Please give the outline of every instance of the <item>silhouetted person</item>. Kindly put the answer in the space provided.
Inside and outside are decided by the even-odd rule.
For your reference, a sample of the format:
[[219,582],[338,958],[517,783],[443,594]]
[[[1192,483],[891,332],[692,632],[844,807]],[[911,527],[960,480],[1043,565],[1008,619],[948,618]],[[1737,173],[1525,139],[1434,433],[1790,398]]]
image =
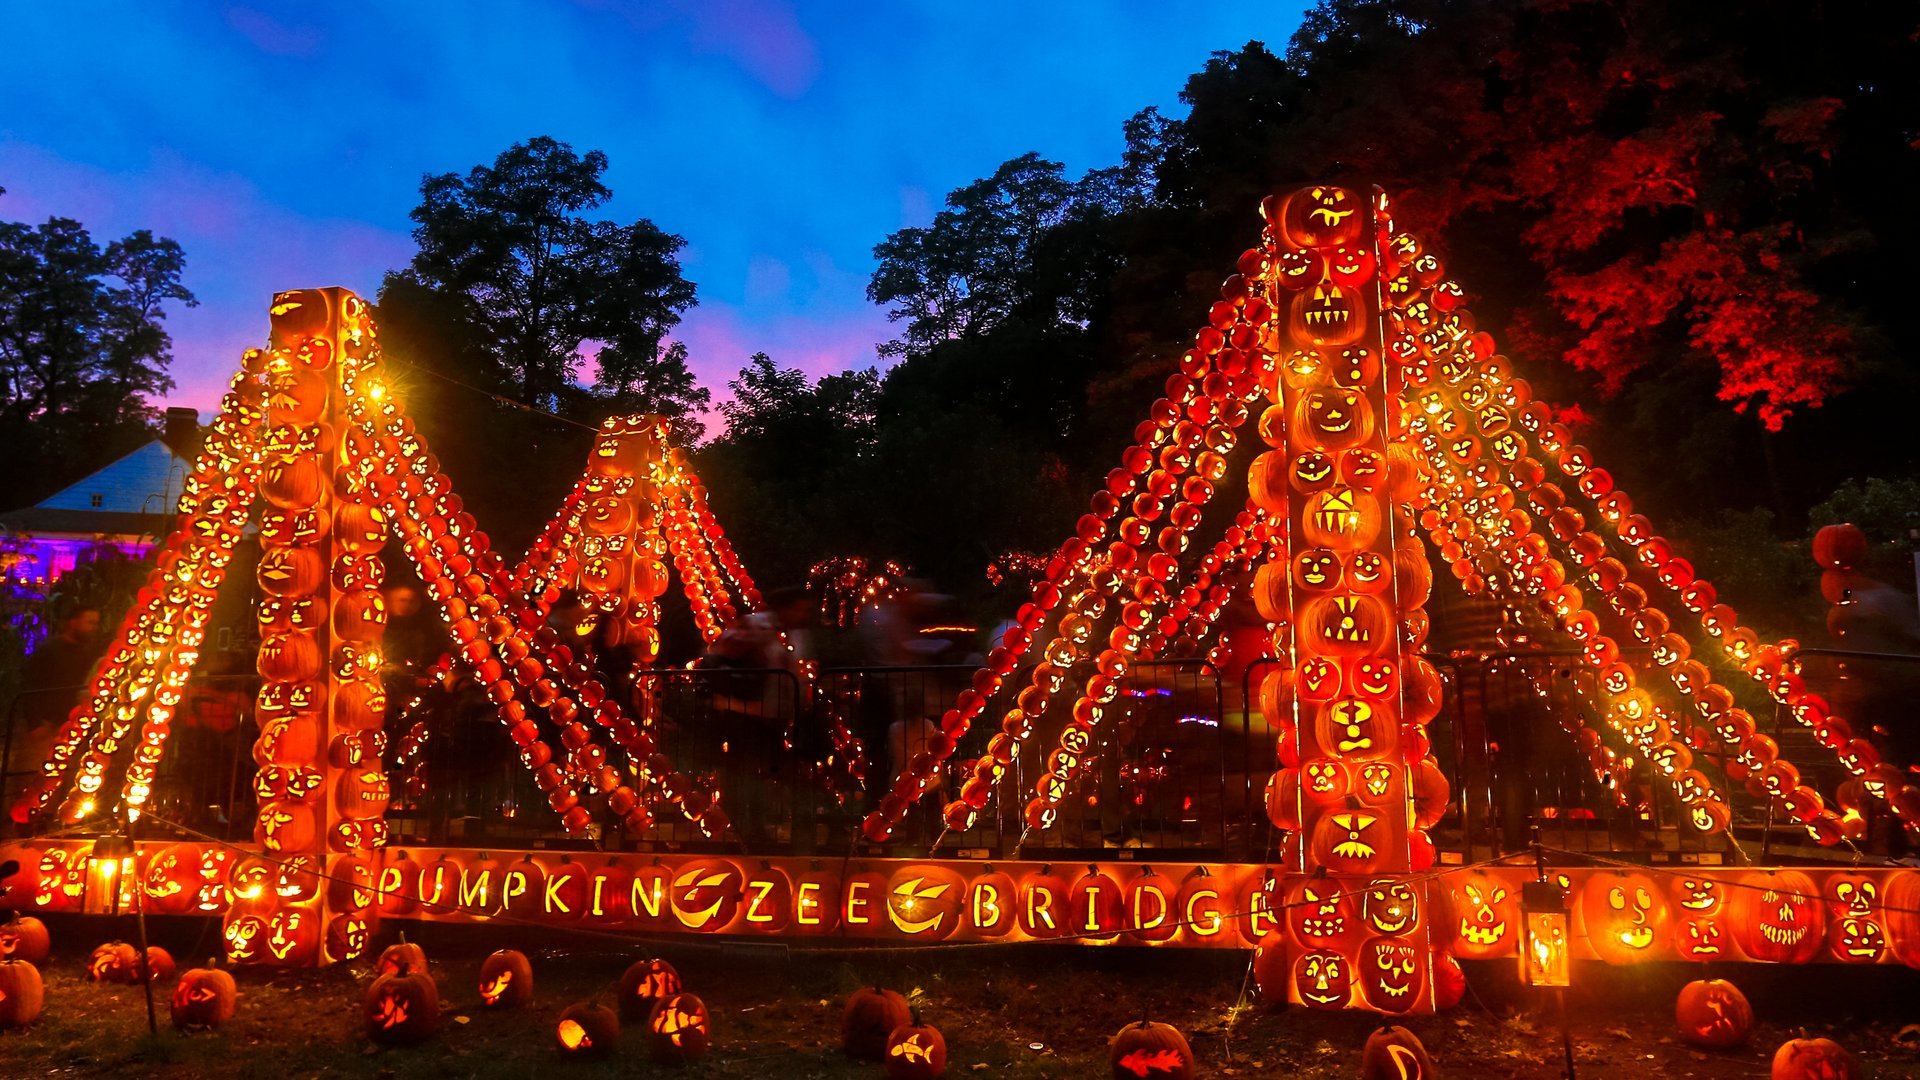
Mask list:
[[36,768],[51,749],[57,731],[80,696],[80,688],[105,649],[100,639],[101,611],[96,606],[82,605],[68,610],[56,623],[51,634],[22,664],[19,696],[15,711],[11,754],[5,770],[15,773]]

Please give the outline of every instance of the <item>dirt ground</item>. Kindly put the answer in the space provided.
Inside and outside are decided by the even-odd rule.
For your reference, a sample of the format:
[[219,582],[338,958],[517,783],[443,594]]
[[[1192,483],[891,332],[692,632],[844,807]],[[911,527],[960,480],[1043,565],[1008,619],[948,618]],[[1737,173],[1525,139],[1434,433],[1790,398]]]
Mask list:
[[[85,955],[103,938],[99,921],[55,920],[55,955],[46,963],[47,1011],[33,1029],[0,1033],[0,1077],[318,1077],[322,1076],[507,1077],[678,1074],[687,1077],[880,1077],[879,1065],[846,1060],[837,1048],[840,1006],[851,989],[877,982],[909,994],[949,1042],[949,1077],[1095,1077],[1108,1075],[1106,1040],[1118,1027],[1145,1014],[1180,1027],[1191,1041],[1203,1077],[1353,1077],[1373,1016],[1250,1007],[1246,953],[1026,945],[895,952],[860,949],[811,951],[702,941],[617,941],[528,935],[497,927],[408,927],[429,954],[445,1005],[445,1026],[438,1038],[411,1050],[376,1050],[361,1033],[358,1006],[370,979],[365,964],[315,973],[241,970],[239,1015],[218,1033],[183,1035],[168,1027],[165,984],[156,989],[161,1035],[148,1037],[140,988],[86,982]],[[1673,1037],[1673,1001],[1680,985],[1701,972],[1675,964],[1616,970],[1590,964],[1577,970],[1569,1007],[1579,1077],[1764,1078],[1773,1048],[1800,1028],[1833,1038],[1860,1055],[1870,1078],[1920,1077],[1920,973],[1901,968],[1731,966],[1713,973],[1743,986],[1759,1020],[1749,1047],[1711,1055],[1679,1045]],[[564,1006],[608,991],[629,961],[653,954],[670,959],[712,1010],[716,1043],[706,1061],[671,1071],[649,1062],[637,1030],[630,1029],[610,1061],[563,1063],[553,1048],[553,1024]],[[1557,1013],[1516,985],[1511,963],[1470,965],[1471,995],[1454,1011],[1409,1022],[1448,1077],[1549,1078],[1562,1075]],[[475,987],[479,961],[492,949],[512,943],[533,956],[537,999],[524,1011],[480,1012]],[[183,963],[212,951],[218,928],[174,919],[154,935]]]

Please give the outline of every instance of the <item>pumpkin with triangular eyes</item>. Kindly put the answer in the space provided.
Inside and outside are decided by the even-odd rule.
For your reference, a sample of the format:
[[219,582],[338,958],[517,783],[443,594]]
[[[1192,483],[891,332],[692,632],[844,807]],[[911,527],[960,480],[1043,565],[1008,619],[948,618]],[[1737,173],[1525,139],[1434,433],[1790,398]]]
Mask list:
[[1519,888],[1505,878],[1478,869],[1457,875],[1450,883],[1452,916],[1455,921],[1453,953],[1463,959],[1488,959],[1512,954],[1520,925]]

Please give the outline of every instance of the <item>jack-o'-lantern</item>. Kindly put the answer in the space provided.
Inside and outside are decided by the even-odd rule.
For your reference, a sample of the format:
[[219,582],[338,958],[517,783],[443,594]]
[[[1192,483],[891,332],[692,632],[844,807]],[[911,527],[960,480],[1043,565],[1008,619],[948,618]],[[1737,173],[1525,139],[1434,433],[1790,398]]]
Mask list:
[[371,943],[373,930],[371,909],[363,909],[337,914],[328,920],[324,944],[324,954],[327,959],[336,961],[357,959],[365,955]]
[[264,804],[260,809],[255,829],[255,841],[271,853],[298,853],[311,849],[317,839],[315,817],[312,808],[284,798]]
[[1407,933],[1420,924],[1419,895],[1413,885],[1403,879],[1387,878],[1374,880],[1368,884],[1362,898],[1362,916],[1368,927],[1378,934],[1391,937]]
[[377,506],[350,502],[339,505],[333,523],[333,535],[345,550],[353,554],[371,555],[380,553],[387,540],[390,527],[385,511]]
[[1347,556],[1344,569],[1344,584],[1352,592],[1371,594],[1382,594],[1392,583],[1391,564],[1385,555],[1372,551],[1357,551]]
[[91,954],[87,968],[89,978],[96,982],[128,983],[137,981],[138,954],[133,945],[123,942],[111,942],[97,947]]
[[391,795],[390,780],[379,764],[375,763],[340,771],[336,774],[335,791],[337,808],[341,814],[351,817],[377,818],[385,814]]
[[280,596],[300,596],[317,592],[326,579],[324,563],[318,550],[305,547],[270,547],[264,551],[256,570],[257,581],[265,592]]
[[1379,535],[1384,519],[1377,496],[1348,484],[1335,484],[1308,497],[1301,519],[1301,536],[1306,544],[1342,552],[1348,552],[1370,547]]
[[259,915],[246,914],[237,916],[230,916],[223,930],[223,940],[228,961],[235,963],[251,963],[260,960],[265,954],[265,940],[267,936],[267,921]]
[[[1293,676],[1294,687],[1301,701],[1313,704],[1322,704],[1340,695],[1343,685],[1343,675],[1340,664],[1330,658],[1321,656],[1303,657]],[[1270,717],[1282,716],[1289,712],[1281,702],[1276,701],[1272,710],[1263,702],[1263,711]],[[1276,677],[1284,677],[1286,672],[1276,672]]]
[[1294,431],[1306,444],[1324,451],[1338,451],[1362,445],[1372,436],[1374,425],[1372,406],[1361,391],[1347,387],[1331,386],[1312,390],[1301,397],[1293,418]]
[[650,1015],[655,1004],[682,991],[683,983],[675,968],[669,962],[659,959],[648,959],[635,962],[624,970],[619,982],[619,1010],[623,1018],[631,1020],[644,1020]]
[[321,673],[323,659],[317,637],[311,633],[295,631],[267,634],[261,642],[257,654],[257,670],[263,678],[278,682],[303,682],[314,679]]
[[1320,449],[1307,449],[1297,454],[1293,460],[1290,476],[1290,481],[1294,489],[1303,494],[1312,494],[1325,489],[1334,482],[1336,475],[1335,458],[1330,454]]
[[1340,874],[1372,873],[1385,861],[1393,830],[1385,815],[1362,807],[1355,799],[1347,808],[1330,810],[1314,824],[1308,852],[1310,863]]
[[1802,1037],[1789,1041],[1778,1048],[1770,1064],[1770,1080],[1860,1080],[1861,1072],[1857,1061],[1851,1053],[1830,1040],[1823,1038],[1807,1038],[1803,1032]]
[[1176,905],[1184,937],[1197,941],[1206,941],[1218,936],[1225,927],[1227,905],[1222,896],[1220,880],[1206,866],[1197,866],[1182,882]]
[[1295,556],[1293,578],[1296,586],[1303,592],[1319,593],[1335,591],[1341,584],[1342,566],[1339,556],[1330,550],[1322,548],[1308,548]]
[[388,617],[384,595],[373,589],[360,589],[340,595],[332,610],[332,622],[335,633],[342,640],[361,643],[378,642],[384,633]]
[[41,1014],[44,1003],[44,986],[37,968],[24,960],[0,959],[0,1030],[25,1027],[35,1022]]
[[1830,954],[1842,962],[1861,963],[1877,962],[1888,946],[1884,927],[1879,883],[1871,875],[1835,874],[1825,881],[1829,921],[1827,944]]
[[1316,949],[1304,952],[1294,961],[1294,991],[1302,1003],[1313,1008],[1333,1010],[1347,1008],[1352,998],[1353,966],[1348,957],[1330,949]]
[[1170,1025],[1143,1019],[1125,1026],[1111,1039],[1109,1058],[1113,1077],[1117,1080],[1192,1080],[1194,1063],[1190,1046],[1182,1034]]
[[1305,606],[1300,625],[1317,651],[1332,657],[1361,658],[1385,652],[1392,644],[1393,624],[1385,602],[1380,596],[1349,593],[1337,593],[1312,599]]
[[1029,937],[1042,938],[1057,937],[1067,933],[1070,919],[1067,909],[1067,898],[1070,891],[1070,885],[1048,865],[1023,877],[1020,882],[1018,920],[1021,928]]
[[281,907],[268,918],[265,940],[262,944],[266,955],[263,959],[282,966],[303,966],[309,963],[318,950],[320,942],[320,928],[318,915],[313,911],[292,907]]
[[1267,212],[1267,204],[1262,204],[1268,220],[1278,226],[1278,234],[1294,246],[1317,248],[1359,243],[1365,235],[1367,219],[1362,197],[1349,189],[1330,186],[1312,186],[1299,189],[1282,199],[1270,200],[1279,213]]
[[1663,950],[1669,913],[1665,894],[1650,877],[1641,873],[1615,872],[1596,874],[1589,878],[1582,891],[1581,916],[1590,945],[1602,959],[1615,965],[1640,962]]
[[618,1046],[620,1028],[619,1018],[613,1010],[595,1001],[577,1003],[564,1010],[557,1022],[555,1032],[556,1044],[563,1057],[589,1059],[605,1057]]
[[1328,702],[1317,710],[1314,727],[1315,742],[1322,753],[1352,762],[1373,762],[1389,757],[1398,747],[1398,723],[1389,704],[1384,701],[1347,697]]
[[[966,894],[966,883],[958,873],[946,867],[933,864],[905,866],[890,878],[885,895],[885,910],[888,926],[893,933],[921,940],[940,940],[952,935],[961,922]],[[1113,891],[1117,898],[1117,884]]]
[[424,972],[428,970],[428,962],[423,950],[418,944],[407,942],[404,932],[400,932],[396,942],[383,950],[376,964],[376,971],[380,974],[392,974],[408,969]]
[[319,720],[325,692],[318,683],[310,682],[286,683],[275,682],[262,686],[256,700],[256,718],[263,728],[276,721],[301,716]]
[[711,1029],[708,1011],[702,1000],[693,994],[680,993],[662,999],[656,1003],[647,1021],[649,1048],[653,1060],[662,1064],[683,1064],[692,1062],[704,1056],[710,1043]]
[[[199,871],[202,852],[196,845],[183,843],[166,846],[148,859],[142,881],[142,888],[148,912],[156,914],[185,914],[191,911],[199,887]],[[0,926],[0,935],[4,935],[4,928]]]
[[1383,761],[1374,760],[1359,765],[1353,770],[1354,784],[1351,793],[1366,806],[1372,808],[1397,804],[1403,799],[1402,767]]
[[1680,991],[1676,1005],[1676,1020],[1681,1040],[1691,1045],[1715,1049],[1728,1049],[1744,1043],[1753,1025],[1752,1009],[1745,995],[1731,983],[1718,979],[1689,981]]
[[1519,889],[1506,879],[1478,869],[1454,876],[1449,882],[1452,912],[1458,928],[1452,951],[1463,959],[1488,959],[1512,954],[1520,922]]
[[1705,962],[1721,959],[1725,956],[1728,947],[1722,919],[1714,917],[1682,917],[1676,924],[1674,930],[1674,950],[1681,959]]
[[15,960],[37,965],[45,961],[50,951],[50,936],[44,923],[36,917],[15,915],[11,920],[0,924],[0,960]]
[[1369,1006],[1382,1013],[1400,1013],[1408,1011],[1418,1002],[1423,984],[1424,949],[1416,944],[1389,937],[1376,937],[1367,941],[1360,950],[1356,964],[1362,993]]
[[325,493],[326,474],[317,457],[303,454],[292,458],[271,462],[266,466],[260,487],[261,495],[271,504],[284,510],[295,510],[316,505]]
[[1763,962],[1806,963],[1816,955],[1822,942],[1825,919],[1818,892],[1808,874],[1794,870],[1750,871],[1737,879],[1729,903],[1728,926],[1736,943],[1749,958]]
[[316,544],[326,537],[330,523],[328,511],[323,505],[304,505],[292,508],[270,507],[262,510],[259,529],[260,538],[266,546],[306,546]]
[[534,999],[534,966],[519,949],[497,949],[480,963],[480,1003],[489,1009],[515,1009]]
[[1172,939],[1179,929],[1180,919],[1176,906],[1177,885],[1148,865],[1126,882],[1123,908],[1129,940],[1137,942],[1163,942]]
[[884,1069],[887,1080],[932,1080],[944,1075],[947,1053],[944,1038],[937,1029],[923,1022],[918,1009],[913,1008],[910,1023],[896,1028],[887,1036]]
[[1322,876],[1311,876],[1294,885],[1287,894],[1286,922],[1293,941],[1302,950],[1322,949],[1341,944],[1352,935],[1356,928],[1354,892],[1359,887]]
[[264,766],[272,764],[298,766],[310,764],[318,754],[320,747],[320,725],[316,717],[306,715],[295,715],[290,717],[266,721],[254,746],[253,755],[256,764]]
[[1126,928],[1127,913],[1121,888],[1115,880],[1094,866],[1089,866],[1088,871],[1073,882],[1068,894],[1069,932],[1075,935],[1089,935],[1099,938],[1111,938]]
[[213,966],[210,960],[207,967],[190,969],[183,973],[171,996],[171,1020],[176,1029],[192,1030],[218,1027],[233,1017],[236,1008],[237,988],[231,973]]
[[379,1045],[409,1045],[421,1042],[435,1034],[440,1026],[440,1003],[436,985],[424,970],[403,966],[400,970],[379,975],[371,985],[364,1000],[363,1015],[368,1036]]
[[1438,1074],[1424,1045],[1413,1033],[1400,1026],[1384,1026],[1369,1035],[1363,1048],[1361,1062],[1361,1080],[1437,1080]]

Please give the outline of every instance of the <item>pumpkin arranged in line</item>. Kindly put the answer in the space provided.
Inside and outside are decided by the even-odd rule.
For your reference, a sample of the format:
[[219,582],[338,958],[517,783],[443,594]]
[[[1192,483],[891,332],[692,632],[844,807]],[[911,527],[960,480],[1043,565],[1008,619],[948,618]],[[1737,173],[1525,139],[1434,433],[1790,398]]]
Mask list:
[[1110,1059],[1114,1080],[1191,1080],[1194,1074],[1192,1053],[1183,1035],[1173,1026],[1143,1019],[1122,1028],[1111,1040]]
[[597,1002],[581,1002],[568,1007],[562,1014],[556,1026],[556,1044],[564,1057],[593,1058],[606,1056],[618,1045],[620,1030],[619,1018],[614,1010]]
[[531,1001],[533,984],[530,962],[525,954],[516,950],[502,949],[490,954],[482,963],[479,975],[478,988],[483,1006],[490,1008],[516,1008]]
[[190,969],[182,975],[172,994],[171,1003],[172,1022],[177,1029],[213,1028],[223,1024],[234,1015],[237,1002],[237,988],[231,973],[215,967],[210,959],[207,967]]
[[1361,1063],[1361,1080],[1436,1080],[1437,1073],[1430,1057],[1420,1040],[1406,1028],[1398,1026],[1382,1026],[1369,1036],[1363,1048]]
[[17,916],[10,921],[0,924],[0,960],[13,959],[36,965],[43,963],[50,953],[50,936],[43,922],[31,916]]
[[427,958],[420,946],[407,942],[404,932],[400,932],[396,943],[387,947],[381,954],[377,963],[377,975],[395,974],[405,968],[424,973],[428,966]]
[[417,969],[403,962],[398,970],[377,977],[367,992],[363,1010],[368,1035],[374,1042],[384,1045],[409,1045],[421,1042],[435,1034],[440,1026],[440,1004],[437,986],[423,968]]
[[[159,946],[149,946],[146,951],[146,960],[147,978],[151,981],[159,981],[171,979],[177,971],[177,965],[169,953]],[[137,961],[127,980],[135,982],[139,981],[139,966]]]
[[851,995],[843,1013],[841,1036],[842,1049],[848,1055],[857,1059],[880,1061],[885,1059],[888,1037],[895,1029],[911,1023],[912,1015],[905,998],[900,993],[877,986],[861,989]]
[[1253,961],[1253,973],[1258,999],[1262,1005],[1271,1008],[1284,1008],[1288,1002],[1288,989],[1291,977],[1291,959],[1287,946],[1281,935],[1274,934],[1256,948]]
[[1801,1037],[1789,1041],[1778,1048],[1771,1062],[1770,1080],[1860,1080],[1861,1072],[1858,1062],[1851,1053],[1827,1038],[1808,1038],[1803,1031]]
[[24,960],[0,959],[0,1030],[25,1026],[34,1022],[40,1015],[44,1001],[43,983],[36,967]]
[[701,999],[692,994],[678,993],[659,999],[647,1021],[649,1052],[654,1061],[663,1064],[688,1064],[704,1056],[711,1042],[710,1014]]
[[635,962],[623,972],[619,985],[620,994],[619,1011],[623,1019],[645,1021],[650,1017],[655,1004],[664,998],[680,993],[684,984],[673,965],[662,959],[648,959]]
[[884,1070],[889,1080],[933,1080],[944,1075],[947,1056],[945,1039],[936,1028],[923,1023],[918,1008],[913,1008],[910,1023],[895,1028],[887,1040]]
[[1676,1020],[1682,1041],[1696,1046],[1721,1049],[1737,1046],[1745,1041],[1753,1025],[1752,1009],[1745,995],[1730,982],[1716,980],[1692,980],[1681,989],[1676,1004]]

